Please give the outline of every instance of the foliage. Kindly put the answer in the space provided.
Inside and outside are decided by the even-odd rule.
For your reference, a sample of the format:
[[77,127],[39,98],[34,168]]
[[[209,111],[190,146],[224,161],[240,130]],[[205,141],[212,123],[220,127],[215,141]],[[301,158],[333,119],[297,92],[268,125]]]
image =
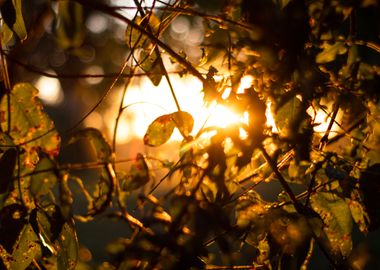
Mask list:
[[[129,1],[136,16],[128,16],[121,12],[129,7],[115,7],[112,1],[75,0],[67,1],[41,1],[37,4],[19,0],[1,2],[1,34],[0,131],[0,269],[171,269],[307,269],[318,249],[334,269],[363,269],[370,264],[366,256],[357,257],[359,243],[352,237],[356,227],[365,236],[379,227],[380,164],[379,85],[379,27],[370,23],[379,19],[379,7],[376,1],[229,0],[225,1],[152,1],[152,7],[140,1]],[[39,43],[52,46],[43,36],[54,36],[54,49],[66,53],[70,60],[67,67],[54,66],[60,80],[100,77],[79,72],[79,68],[98,61],[108,71],[110,54],[114,51],[120,55],[119,72],[111,74],[112,86],[97,85],[103,92],[96,104],[79,122],[60,132],[40,99],[32,78],[22,72],[55,77],[31,65],[34,60],[26,55]],[[178,110],[160,115],[148,127],[142,140],[146,151],[129,160],[129,166],[119,166],[123,161],[116,150],[119,120],[126,109],[123,98],[131,84],[131,77],[148,76],[154,86],[166,80]],[[202,82],[205,105],[216,103],[232,109],[246,120],[223,128],[210,126],[194,130],[194,116],[182,109],[175,93],[187,89],[174,89],[169,75],[173,71],[181,76],[191,76]],[[127,224],[122,238],[109,240],[106,250],[109,256],[106,262],[89,262],[88,250],[78,241],[76,224],[107,219]],[[99,106],[121,81],[124,87],[117,116],[113,136],[111,143],[101,128],[78,128]],[[125,32],[122,44],[114,42],[116,34],[111,28],[102,40],[109,39],[110,47],[94,59],[89,58],[97,37],[86,32],[84,20],[94,14],[119,20]],[[170,28],[179,17],[201,18],[203,42],[191,48],[203,52],[196,57],[187,54],[180,48],[188,48],[186,42],[179,43],[169,36]],[[149,150],[166,145],[177,128],[183,139],[177,150],[179,159],[152,157]],[[95,160],[90,162],[62,161],[62,150],[66,147],[83,147],[88,147]],[[269,199],[260,187],[281,185],[274,199]],[[239,91],[244,75],[253,77],[249,86]],[[268,110],[273,115],[275,128],[268,125]],[[48,19],[52,23],[52,31],[45,31],[44,24]],[[324,113],[326,125],[316,116]],[[164,182],[170,182],[170,187],[159,189]],[[65,75],[61,70],[78,72]],[[85,59],[80,65],[75,59]],[[81,175],[75,170],[87,170]]]

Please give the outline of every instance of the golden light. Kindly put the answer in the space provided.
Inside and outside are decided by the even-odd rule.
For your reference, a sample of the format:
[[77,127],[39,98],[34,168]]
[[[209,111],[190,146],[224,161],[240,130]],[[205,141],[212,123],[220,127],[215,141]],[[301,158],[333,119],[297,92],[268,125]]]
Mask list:
[[265,113],[267,121],[267,126],[270,127],[271,127],[271,131],[274,133],[278,133],[279,131],[276,125],[275,120],[272,113],[271,108],[271,101],[268,101],[266,104],[266,111]]
[[[62,102],[64,97],[61,85],[58,79],[49,77],[42,76],[36,81],[35,86],[39,91],[38,96],[42,101],[44,103],[48,105],[54,106],[58,105]],[[55,72],[49,70],[46,72],[50,73],[54,73]]]
[[[123,103],[125,109],[118,125],[118,132],[116,137],[119,144],[127,142],[135,138],[142,138],[150,124],[159,116],[177,111],[177,108],[167,82],[164,78],[156,88],[147,77],[142,78],[137,78],[129,87],[124,98]],[[200,129],[207,127],[216,127],[225,128],[231,125],[242,123],[243,124],[248,124],[248,113],[246,112],[242,115],[225,106],[212,102],[208,107],[204,103],[202,90],[203,88],[202,83],[193,77],[187,76],[181,77],[177,75],[170,75],[170,79],[174,89],[177,100],[182,110],[191,114],[194,119],[194,124],[193,135],[197,134]],[[250,87],[253,80],[253,76],[246,76],[241,79],[241,84],[238,91],[241,92]],[[272,130],[277,130],[274,121],[273,117],[270,112],[270,104],[268,104],[267,116],[268,120],[268,126],[272,126]],[[116,108],[111,108],[103,114],[103,119],[115,119]],[[112,137],[114,130],[114,121],[103,121],[108,131],[109,137]],[[171,141],[181,141],[184,139],[176,129],[171,138]],[[245,139],[247,135],[246,131],[240,127],[240,138]],[[224,98],[228,97],[231,89],[227,88],[223,94]],[[98,122],[98,117],[96,117],[90,121]],[[208,137],[212,136],[212,133],[202,134]]]
[[[326,108],[326,110],[320,109],[316,110],[312,107],[307,108],[307,113],[311,116],[315,125],[314,128],[314,132],[321,134],[321,136],[323,136],[327,129],[331,121],[331,116],[333,109],[333,102],[328,102],[323,104]],[[339,110],[330,131],[329,137],[332,137],[342,130],[337,123],[341,121],[343,115],[343,111]]]

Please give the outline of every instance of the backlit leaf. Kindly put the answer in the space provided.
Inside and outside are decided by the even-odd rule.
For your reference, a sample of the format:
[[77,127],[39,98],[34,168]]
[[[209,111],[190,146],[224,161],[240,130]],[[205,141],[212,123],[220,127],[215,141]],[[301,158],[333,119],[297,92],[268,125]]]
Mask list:
[[159,146],[167,142],[170,138],[174,130],[175,126],[175,124],[170,114],[166,114],[168,115],[163,115],[157,118],[150,124],[146,133],[144,136],[144,144],[150,146]]
[[368,232],[368,227],[370,223],[370,220],[368,215],[365,209],[363,203],[362,205],[359,201],[348,199],[348,205],[351,211],[351,214],[353,219],[358,226],[361,232],[366,233]]
[[[128,46],[132,49],[137,49],[142,47],[146,39],[141,32],[137,29],[128,25],[126,29],[125,35],[125,39]],[[142,21],[141,17],[138,17],[138,16],[134,18],[134,22],[139,25],[140,25]]]
[[74,143],[81,139],[84,139],[89,142],[95,154],[98,161],[110,161],[112,155],[112,151],[110,146],[103,135],[98,129],[92,128],[88,128],[81,130],[78,132],[72,137],[71,138],[69,142]]
[[[49,250],[53,255],[57,255],[57,250],[54,244],[53,234],[52,231],[58,228],[53,228],[53,224],[51,224],[51,217],[50,217],[43,211],[36,208],[32,210],[32,211],[29,218],[30,224],[31,225],[33,230],[40,240],[40,241],[42,245],[41,246]],[[60,230],[63,226],[59,226]]]
[[49,193],[56,184],[58,179],[55,172],[56,166],[54,162],[50,158],[46,156],[41,158],[38,162],[35,168],[34,173],[31,178],[30,192],[34,197],[38,197]]
[[192,131],[194,123],[193,117],[189,113],[182,111],[178,111],[170,114],[163,115],[157,118],[150,124],[146,133],[144,137],[144,144],[151,146],[159,146],[167,142],[170,138],[176,126],[179,129],[182,135],[187,136]]
[[0,103],[0,114],[1,116],[0,123],[2,130],[8,130],[8,120],[11,120],[9,134],[13,139],[15,144],[20,144],[31,141],[24,146],[27,148],[39,148],[46,153],[53,156],[59,154],[60,138],[54,127],[54,124],[48,115],[43,110],[42,104],[37,98],[38,90],[29,83],[19,83],[14,86],[10,95],[11,117],[8,119],[8,110],[7,99],[3,98]]
[[347,50],[343,42],[337,42],[331,45],[329,43],[325,42],[323,46],[323,51],[316,55],[316,62],[320,64],[328,63],[334,61],[337,55],[345,53]]
[[2,4],[1,9],[1,13],[2,17],[9,28],[18,36],[20,40],[25,40],[27,36],[27,33],[24,21],[22,10],[22,0],[7,0]]
[[161,65],[162,61],[161,57],[159,54],[158,49],[154,49],[153,51],[149,50],[148,51],[144,50],[141,51],[139,61],[140,59],[140,67],[144,70],[142,71],[146,72],[153,85],[158,86],[161,80],[164,73],[164,72]]
[[18,239],[13,248],[12,257],[13,260],[10,264],[10,269],[18,269],[22,270],[27,268],[33,260],[38,258],[41,254],[41,249],[38,243],[39,239],[33,230],[30,224],[26,224],[23,228],[20,234]]
[[62,232],[58,240],[60,250],[58,254],[57,259],[58,270],[72,270],[76,267],[78,259],[78,255],[79,247],[78,240],[75,229],[72,223],[65,223],[62,229]]
[[137,189],[145,185],[149,180],[150,179],[149,174],[149,169],[144,157],[142,154],[138,153],[135,162],[132,164],[128,173],[124,178],[121,184],[121,188],[126,191],[129,191]]
[[172,118],[177,128],[179,129],[180,133],[184,135],[185,136],[187,136],[192,132],[194,124],[194,120],[191,114],[188,113],[183,111],[178,111],[171,114]]
[[343,199],[332,193],[323,192],[319,192],[311,196],[311,204],[314,211],[318,213],[324,222],[324,230],[329,240],[332,247],[335,252],[339,252],[345,257],[349,255],[352,249],[352,244],[351,233],[353,224],[350,209],[347,204]]

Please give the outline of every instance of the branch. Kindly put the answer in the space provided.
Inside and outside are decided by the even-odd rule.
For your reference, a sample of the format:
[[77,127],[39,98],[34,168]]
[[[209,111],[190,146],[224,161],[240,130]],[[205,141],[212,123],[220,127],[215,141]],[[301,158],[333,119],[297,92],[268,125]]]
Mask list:
[[84,6],[92,8],[95,10],[102,12],[120,20],[124,22],[141,33],[149,38],[152,42],[156,44],[164,50],[180,64],[188,70],[191,74],[199,79],[206,87],[209,86],[209,83],[196,68],[194,68],[192,64],[177,53],[168,45],[160,40],[160,39],[150,32],[132,20],[131,20],[115,11],[113,7],[91,0],[72,0]]

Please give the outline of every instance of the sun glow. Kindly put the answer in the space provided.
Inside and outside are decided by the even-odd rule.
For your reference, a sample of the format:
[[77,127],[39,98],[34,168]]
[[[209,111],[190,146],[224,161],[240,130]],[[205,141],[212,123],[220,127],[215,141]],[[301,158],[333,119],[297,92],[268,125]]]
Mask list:
[[[118,143],[124,143],[136,137],[143,137],[150,123],[159,116],[173,112],[178,110],[168,84],[164,79],[157,87],[153,86],[148,78],[140,78],[129,87],[124,98],[123,103],[125,109],[119,123],[117,135],[117,139]],[[174,75],[170,77],[172,85],[175,90],[175,94],[181,109],[191,114],[194,119],[193,135],[195,135],[201,128],[214,126],[224,128],[233,124],[242,123],[247,123],[247,115],[240,115],[228,108],[214,102],[207,106],[203,102],[202,84],[198,80],[186,76],[181,78],[178,76]],[[243,78],[241,87],[248,88],[253,79],[249,76],[248,78]],[[172,135],[171,140],[179,141],[183,139],[177,129]],[[113,132],[113,122],[105,123],[110,136]],[[115,110],[110,111],[105,113],[105,117],[109,119],[109,115],[114,114]],[[246,135],[242,128],[240,134],[243,139]]]
[[[325,110],[320,109],[316,110],[311,107],[308,108],[307,113],[312,117],[314,125],[314,131],[322,136],[323,136],[325,132],[326,132],[331,121],[331,114],[333,113],[328,113],[333,111],[333,103],[331,102],[327,102],[323,104],[326,108]],[[336,133],[343,131],[337,123],[341,122],[341,120],[343,116],[343,111],[339,110],[335,118],[335,120],[331,127],[330,134],[329,132],[329,137],[336,135]]]
[[[124,111],[119,121],[116,139],[119,144],[128,142],[135,138],[142,138],[145,134],[149,125],[158,117],[162,115],[178,111],[177,107],[167,81],[163,79],[156,88],[147,77],[139,77],[128,88],[123,101]],[[244,125],[248,123],[248,113],[246,112],[242,115],[225,106],[212,102],[210,105],[206,106],[203,99],[202,86],[201,82],[189,76],[180,77],[177,75],[171,75],[170,79],[181,110],[190,113],[194,119],[193,137],[203,128],[212,127],[226,128],[231,125],[240,124]],[[105,126],[108,131],[109,138],[113,136],[114,128],[114,121],[109,121],[105,119],[115,119],[117,112],[116,106],[112,106],[104,114],[94,113],[93,117],[89,117],[86,121],[86,126]],[[331,119],[330,115],[320,109],[316,111],[311,106],[307,111],[312,118],[315,125],[314,130],[317,134],[326,132]],[[272,103],[269,99],[266,103],[266,110],[267,126],[274,133],[280,132],[276,125],[274,117],[271,110]],[[247,88],[252,86],[253,76],[245,76],[242,79],[237,91],[241,94]],[[183,137],[176,128],[170,141],[182,141]],[[329,136],[332,136],[341,130],[338,124],[334,123]],[[247,136],[247,132],[242,126],[240,129],[240,138],[244,140]],[[202,134],[202,138],[209,138],[216,132],[209,131]],[[222,95],[223,100],[227,98],[232,90],[227,88]],[[325,104],[326,112],[331,112],[332,104]],[[342,112],[339,111],[336,118],[337,123],[342,117]]]

